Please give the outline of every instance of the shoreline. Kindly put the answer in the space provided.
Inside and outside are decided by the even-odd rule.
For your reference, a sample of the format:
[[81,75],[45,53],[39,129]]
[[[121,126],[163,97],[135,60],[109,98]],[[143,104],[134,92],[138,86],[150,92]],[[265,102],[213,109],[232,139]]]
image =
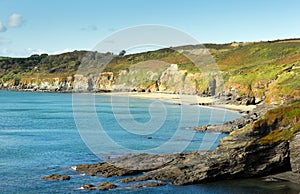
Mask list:
[[181,105],[181,104],[192,105],[197,105],[209,107],[213,108],[217,108],[226,109],[232,111],[236,111],[242,113],[248,113],[254,110],[258,106],[254,105],[243,105],[229,104],[225,104],[225,101],[212,97],[201,97],[197,95],[177,94],[166,93],[154,92],[150,93],[130,92],[112,92],[108,93],[94,93],[97,95],[113,96],[128,97],[144,99],[155,100],[163,101],[169,103]]
[[[231,103],[226,103],[226,101],[223,101],[214,97],[203,97],[196,95],[180,94],[176,94],[160,92],[154,92],[150,93],[144,92],[143,93],[139,92],[91,92],[86,94],[104,95],[109,96],[118,96],[125,97],[129,96],[135,98],[164,101],[164,102],[181,105],[181,104],[192,105],[199,105],[208,107],[225,109],[242,113],[248,113],[254,110],[258,106],[254,105],[239,105]],[[69,94],[73,94],[73,91],[45,91],[23,90],[16,90],[0,89],[2,91],[21,92],[44,93],[48,93]],[[80,94],[82,93],[77,93]]]

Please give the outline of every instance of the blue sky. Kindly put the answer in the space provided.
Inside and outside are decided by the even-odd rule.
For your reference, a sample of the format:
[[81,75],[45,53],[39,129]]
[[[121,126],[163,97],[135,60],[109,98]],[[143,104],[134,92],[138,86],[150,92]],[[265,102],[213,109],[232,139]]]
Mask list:
[[223,43],[235,41],[252,41],[269,40],[300,37],[300,14],[299,10],[300,0],[253,0],[249,1],[237,0],[83,0],[4,0],[0,0],[0,56],[28,56],[35,53],[48,53],[52,54],[75,50],[92,49],[97,43],[118,30],[132,26],[147,24],[155,24],[171,26],[187,33],[202,43]]

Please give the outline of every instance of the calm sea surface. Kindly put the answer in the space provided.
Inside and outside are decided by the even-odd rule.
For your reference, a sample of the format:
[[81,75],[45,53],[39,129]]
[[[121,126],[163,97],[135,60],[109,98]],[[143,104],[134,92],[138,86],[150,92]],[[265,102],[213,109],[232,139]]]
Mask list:
[[[72,94],[39,93],[0,91],[0,193],[87,193],[79,189],[80,185],[88,183],[97,185],[105,181],[114,181],[118,178],[89,177],[73,170],[72,166],[84,163],[93,163],[101,161],[85,144],[80,135],[81,131],[77,129],[74,119],[72,104]],[[217,146],[218,140],[225,136],[213,134],[217,141],[210,142],[210,139],[205,139],[204,133],[197,133],[187,129],[193,121],[193,115],[186,114],[185,120],[181,118],[182,108],[178,105],[163,103],[164,110],[167,114],[162,125],[151,135],[147,134],[138,135],[124,130],[124,124],[128,116],[128,101],[123,98],[117,99],[112,107],[110,96],[95,95],[95,109],[101,125],[112,141],[121,146],[131,150],[146,151],[160,146],[169,141],[179,145],[189,143],[183,150],[190,151],[206,148],[213,149]],[[296,185],[289,183],[266,182],[261,179],[247,179],[245,180],[225,181],[203,184],[184,186],[177,186],[169,185],[162,187],[152,188],[130,189],[127,185],[118,183],[118,188],[107,193],[297,193],[300,188]],[[154,105],[152,100],[130,99],[129,104],[131,119],[139,123],[146,123],[153,120],[150,118],[161,117],[160,112],[153,111],[149,115],[149,106]],[[218,110],[221,119],[216,118],[212,119],[212,115],[215,110],[208,108],[192,107],[200,110],[200,116],[196,123],[201,124],[218,123],[234,119],[241,116],[235,112]],[[49,182],[41,180],[42,176],[49,175],[55,173],[71,175],[71,181],[63,181]],[[111,154],[120,154],[118,151],[106,150],[106,154],[111,151]],[[173,135],[179,130],[181,137]],[[134,121],[131,125],[125,126],[134,128]],[[88,192],[94,193],[99,191]],[[172,152],[177,150],[169,150]]]

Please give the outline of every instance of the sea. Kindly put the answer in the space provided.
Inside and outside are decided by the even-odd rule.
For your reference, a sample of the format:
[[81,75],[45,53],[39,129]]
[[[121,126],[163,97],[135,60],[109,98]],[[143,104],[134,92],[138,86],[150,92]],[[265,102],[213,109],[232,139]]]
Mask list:
[[[88,176],[84,173],[75,171],[74,166],[78,164],[90,164],[104,161],[107,156],[115,157],[131,153],[174,153],[201,150],[212,150],[216,148],[220,139],[227,136],[223,134],[195,132],[189,128],[194,126],[221,123],[235,119],[242,116],[237,112],[200,106],[181,105],[152,100],[105,95],[81,94],[79,99],[92,99],[92,104],[87,101],[76,101],[74,94],[60,93],[44,93],[5,91],[0,91],[0,193],[100,193],[104,191],[88,191],[82,190],[81,185],[86,184],[98,185],[107,181],[115,183],[118,187],[115,189],[103,192],[110,193],[236,193],[299,193],[300,186],[289,182],[275,182],[261,178],[251,179],[228,180],[183,186],[176,186],[169,183],[165,186],[149,188],[132,188],[130,184],[120,183],[116,181],[119,177]],[[69,181],[44,181],[41,177],[55,173],[72,176]]]

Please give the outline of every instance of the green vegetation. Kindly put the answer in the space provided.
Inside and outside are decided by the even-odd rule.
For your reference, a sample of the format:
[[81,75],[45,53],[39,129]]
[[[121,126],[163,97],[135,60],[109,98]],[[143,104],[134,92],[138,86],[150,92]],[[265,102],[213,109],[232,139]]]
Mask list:
[[[96,75],[103,71],[113,72],[115,76],[118,76],[119,72],[128,69],[133,69],[141,63],[147,61],[159,61],[165,64],[177,64],[179,69],[185,71],[189,74],[194,74],[199,73],[193,81],[200,93],[208,87],[208,75],[213,72],[220,71],[223,78],[225,88],[234,88],[238,90],[238,96],[253,96],[263,98],[267,93],[266,103],[279,103],[286,99],[295,99],[300,96],[300,39],[291,39],[289,40],[280,40],[263,42],[249,43],[211,44],[205,44],[205,47],[209,49],[213,57],[206,56],[202,58],[200,54],[203,50],[203,45],[191,45],[172,48],[166,48],[155,51],[126,55],[114,55],[111,53],[102,54],[97,52],[77,51],[51,56],[46,54],[38,55],[33,55],[27,58],[16,58],[0,57],[0,83],[11,82],[17,82],[25,78],[52,78],[56,77],[63,78],[74,75],[78,71],[83,74],[89,75],[94,74]],[[132,82],[133,78],[137,78],[138,82],[143,85],[154,84],[146,77],[138,73],[135,75],[128,74],[129,77],[124,76],[116,79]],[[165,67],[157,67],[158,62],[147,63],[147,64],[157,72]],[[202,67],[197,67],[189,58],[194,58]],[[210,64],[216,63],[218,68]],[[187,78],[186,73],[182,79]]]
[[300,131],[300,100],[299,100],[283,105],[275,109],[271,110],[265,114],[264,118],[261,119],[254,123],[254,128],[267,130],[265,129],[270,129],[271,131],[272,132],[260,139],[261,143],[267,144],[271,144],[284,140],[288,140],[292,138],[294,133]]
[[48,56],[47,54],[37,55],[33,55],[27,58],[1,58],[0,63],[0,76],[4,82],[10,79],[14,79],[16,77],[35,77],[39,76],[40,77],[58,77],[63,76],[72,75],[76,72],[78,65],[79,67],[80,62],[83,57],[87,52],[85,51],[73,51],[75,52],[66,53],[59,55]]

